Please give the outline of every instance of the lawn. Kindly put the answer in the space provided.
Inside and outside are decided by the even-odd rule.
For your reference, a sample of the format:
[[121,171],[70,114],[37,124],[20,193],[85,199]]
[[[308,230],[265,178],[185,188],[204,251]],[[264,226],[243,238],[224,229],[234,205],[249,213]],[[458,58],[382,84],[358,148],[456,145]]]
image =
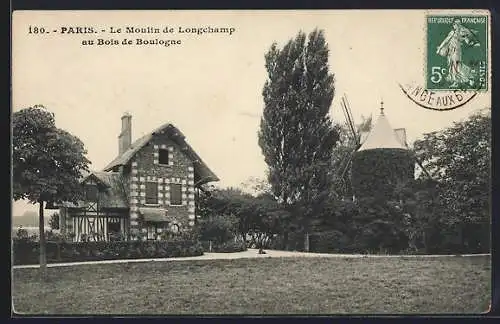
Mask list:
[[491,266],[489,257],[447,257],[437,259],[389,258],[273,258],[133,263],[100,265],[87,265],[56,268],[48,268],[49,280],[41,285],[38,279],[38,269],[13,269],[13,301],[15,312],[34,314],[268,314],[417,313],[479,313],[486,310],[490,298]]

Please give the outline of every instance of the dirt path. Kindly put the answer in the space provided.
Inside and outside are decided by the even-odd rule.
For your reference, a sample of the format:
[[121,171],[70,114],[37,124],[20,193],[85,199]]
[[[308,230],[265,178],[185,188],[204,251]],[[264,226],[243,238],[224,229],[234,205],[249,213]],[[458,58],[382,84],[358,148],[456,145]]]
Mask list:
[[[423,258],[435,258],[456,257],[489,256],[490,254],[458,255],[372,255],[350,254],[337,254],[315,253],[288,251],[270,250],[265,250],[266,254],[259,254],[257,249],[248,249],[248,251],[232,253],[205,253],[201,256],[187,257],[165,258],[139,259],[131,259],[92,261],[61,263],[54,263],[46,265],[49,267],[58,267],[82,265],[95,264],[133,263],[138,262],[162,262],[175,261],[198,260],[232,259],[255,258],[297,257],[314,257],[337,258]],[[40,265],[14,265],[13,269],[32,268],[38,268]]]

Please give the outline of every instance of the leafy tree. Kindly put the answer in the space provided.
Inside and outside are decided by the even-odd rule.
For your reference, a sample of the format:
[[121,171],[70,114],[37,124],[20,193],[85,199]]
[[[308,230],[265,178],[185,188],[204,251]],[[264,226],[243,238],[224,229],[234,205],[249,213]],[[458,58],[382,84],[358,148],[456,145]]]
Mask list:
[[201,239],[207,241],[211,240],[217,243],[223,243],[229,240],[234,237],[236,230],[237,219],[233,216],[226,215],[222,216],[223,215],[208,218],[201,221],[200,232]]
[[309,220],[315,213],[316,209],[328,196],[329,168],[331,161],[332,150],[339,138],[338,130],[333,126],[329,113],[334,94],[334,75],[329,72],[328,59],[329,51],[322,30],[315,30],[307,36],[302,32],[286,43],[281,50],[275,42],[265,56],[265,65],[268,75],[263,89],[264,109],[258,134],[259,144],[268,167],[268,179],[276,199],[287,208],[295,207],[295,215],[301,226],[307,231]]
[[204,199],[200,200],[200,205],[204,214],[203,219],[211,219],[215,217],[236,218],[235,231],[244,240],[250,238],[251,244],[255,244],[260,246],[264,246],[269,243],[271,238],[277,234],[283,232],[283,224],[286,224],[289,218],[289,213],[283,210],[271,194],[262,193],[255,196],[248,194],[237,188],[226,188],[211,191]]
[[257,177],[250,177],[248,180],[242,183],[242,188],[247,189],[245,190],[249,192],[253,195],[259,195],[268,194],[272,195],[272,189],[269,183],[266,179],[262,179]]
[[489,247],[491,174],[490,172],[491,160],[491,109],[484,109],[463,121],[458,122],[442,131],[425,134],[423,139],[416,141],[414,145],[416,154],[433,177],[439,183],[438,202],[434,204],[434,208],[438,208],[439,219],[433,220],[443,227],[457,231],[456,235],[462,236],[463,244],[468,245],[468,250],[477,250],[488,251]]
[[350,200],[331,199],[326,203],[324,204],[320,214],[321,217],[315,222],[313,224],[313,228],[315,232],[326,232],[335,230],[341,232],[350,237],[353,236],[354,230],[353,220],[359,212],[359,209],[356,203]]
[[393,252],[397,252],[407,247],[407,236],[405,235],[404,216],[404,212],[398,204],[390,201],[381,200],[376,197],[365,197],[357,200],[355,210],[351,219],[347,223],[350,228],[347,229],[347,233],[352,240],[355,248],[360,252],[375,252],[383,250]]
[[260,196],[255,197],[236,188],[226,188],[212,191],[209,197],[206,197],[201,203],[206,218],[217,216],[227,216],[237,218],[236,230],[243,240],[247,239],[247,235],[257,231],[261,231],[263,227],[262,222],[264,217],[267,217],[265,206],[270,202],[266,199],[261,199]]
[[223,214],[234,216],[237,220],[237,233],[241,236],[242,240],[246,240],[247,234],[253,230],[258,225],[255,225],[259,222],[257,210],[257,205],[253,196],[249,194],[245,193],[238,189],[233,188],[229,188],[224,190],[219,191],[216,196],[219,201],[219,203],[225,205],[222,209]]
[[268,248],[274,238],[279,234],[283,234],[290,221],[290,213],[282,208],[278,202],[274,198],[271,194],[261,194],[254,198],[255,211],[254,226],[252,233],[251,231],[252,241],[260,248]]
[[15,112],[12,117],[13,137],[13,200],[25,199],[34,204],[39,204],[40,267],[42,278],[46,276],[46,253],[44,229],[44,203],[60,203],[64,201],[76,201],[80,192],[79,180],[82,170],[88,170],[88,161],[85,156],[86,152],[83,144],[78,138],[63,130],[56,127],[54,115],[42,106],[34,106]]
[[53,214],[52,214],[49,221],[49,225],[51,228],[52,229],[58,230],[59,228],[59,213],[55,213]]
[[237,232],[244,240],[252,225],[255,215],[253,203],[253,197],[249,194],[243,192],[239,189],[235,188],[227,188],[221,189],[213,190],[200,201],[200,214],[203,213],[203,218],[207,218],[226,215],[237,218]]

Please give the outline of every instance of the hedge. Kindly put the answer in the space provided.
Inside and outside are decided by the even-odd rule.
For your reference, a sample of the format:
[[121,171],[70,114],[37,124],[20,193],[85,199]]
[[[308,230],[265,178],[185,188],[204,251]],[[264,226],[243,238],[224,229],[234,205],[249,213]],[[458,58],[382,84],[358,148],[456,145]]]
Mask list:
[[269,248],[276,250],[299,251],[304,251],[304,243],[305,239],[304,237],[304,233],[300,232],[289,232],[288,237],[286,243],[283,235],[280,235],[272,240]]
[[314,233],[309,236],[309,244],[310,252],[323,253],[340,253],[345,252],[345,248],[350,242],[349,238],[345,236],[342,232],[334,230],[330,230],[332,231],[327,231]]
[[[47,263],[90,261],[124,259],[161,258],[196,256],[203,255],[203,248],[200,242],[185,240],[176,240],[172,241],[119,241],[77,242],[59,242],[49,241],[46,246],[47,256]],[[13,239],[13,261],[15,265],[39,264],[39,242],[23,239]]]
[[211,247],[211,251],[210,248],[210,242],[208,241],[203,241],[202,243],[204,251],[206,252],[221,253],[231,253],[247,251],[247,247],[245,242],[239,241],[233,242],[235,241],[229,241],[222,243],[217,243],[212,241]]

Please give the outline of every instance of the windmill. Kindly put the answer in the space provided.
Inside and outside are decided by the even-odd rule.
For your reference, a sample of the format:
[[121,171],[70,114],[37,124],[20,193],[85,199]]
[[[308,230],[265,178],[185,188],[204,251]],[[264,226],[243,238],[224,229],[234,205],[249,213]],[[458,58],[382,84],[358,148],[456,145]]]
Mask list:
[[[380,148],[393,148],[410,152],[415,162],[426,176],[430,179],[432,179],[430,174],[416,156],[414,150],[410,148],[406,140],[406,130],[403,128],[393,129],[389,124],[384,114],[383,102],[381,102],[381,113],[372,130],[372,120],[371,116],[361,125],[357,127],[353,119],[350,104],[345,93],[340,100],[340,105],[346,121],[347,141],[344,152],[340,152],[339,162],[334,174],[334,182],[337,189],[337,194],[348,191],[345,188],[351,185],[351,172],[353,164],[353,160],[358,152],[372,150]],[[374,170],[374,176],[378,170]]]

